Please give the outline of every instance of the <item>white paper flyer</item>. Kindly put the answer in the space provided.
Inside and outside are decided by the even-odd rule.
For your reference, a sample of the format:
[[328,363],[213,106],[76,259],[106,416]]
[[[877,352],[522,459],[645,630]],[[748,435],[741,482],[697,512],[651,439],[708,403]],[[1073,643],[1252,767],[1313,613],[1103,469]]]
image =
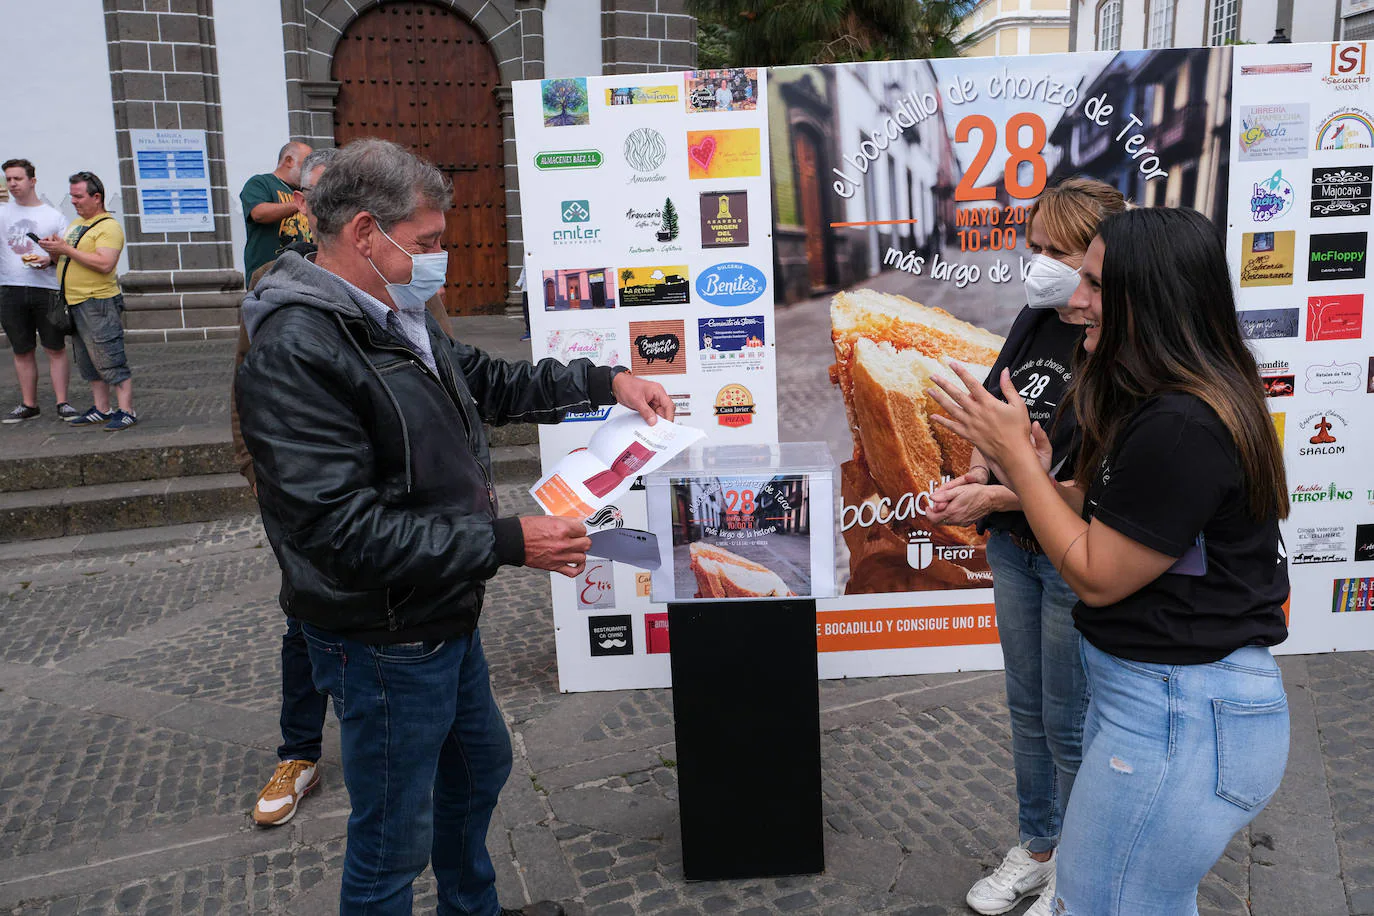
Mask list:
[[678,425],[660,417],[652,427],[636,412],[621,408],[623,412],[608,419],[592,437],[587,447],[573,451],[558,462],[551,471],[537,482],[530,492],[547,514],[585,520],[602,507],[613,502],[628,490],[638,476],[656,469],[706,434],[700,429]]

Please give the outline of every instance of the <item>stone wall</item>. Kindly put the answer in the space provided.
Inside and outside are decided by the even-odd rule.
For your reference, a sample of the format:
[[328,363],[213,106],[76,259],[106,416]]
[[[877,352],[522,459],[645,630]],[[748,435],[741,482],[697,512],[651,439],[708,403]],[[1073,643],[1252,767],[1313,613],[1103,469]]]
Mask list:
[[[120,277],[127,305],[126,324],[132,331],[154,331],[169,336],[204,336],[202,328],[234,325],[244,280],[234,266],[215,42],[213,0],[103,0],[119,164],[119,176],[101,176],[109,187],[118,186],[122,193],[129,271]],[[213,233],[151,233],[142,231],[129,130],[137,129],[205,129],[212,189]]]
[[617,74],[692,69],[696,62],[696,21],[686,10],[686,0],[602,0],[603,74]]

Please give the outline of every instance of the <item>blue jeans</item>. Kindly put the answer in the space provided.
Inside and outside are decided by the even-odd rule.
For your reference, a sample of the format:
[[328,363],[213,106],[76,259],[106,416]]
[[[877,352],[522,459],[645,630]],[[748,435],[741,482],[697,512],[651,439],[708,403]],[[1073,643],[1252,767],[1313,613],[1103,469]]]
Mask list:
[[103,381],[112,386],[120,384],[131,377],[124,349],[124,333],[121,316],[124,309],[122,294],[111,298],[86,300],[70,306],[74,327],[72,353],[78,369],[83,379],[88,382]]
[[318,761],[322,754],[322,731],[328,708],[328,696],[316,689],[308,646],[299,621],[288,616],[286,633],[282,637],[281,657],[282,667],[282,700],[280,716],[280,726],[283,742],[278,749],[278,756],[281,761],[296,760]]
[[1221,855],[1232,836],[1255,817],[1278,788],[1286,763],[1289,739],[1288,706],[1280,672],[1267,648],[1245,647],[1212,664],[1175,666],[1126,661],[1084,643],[1083,654],[1093,695],[1085,732],[1085,750],[1059,853],[1057,893],[1062,916],[1197,916],[1197,885]]
[[1048,852],[1058,844],[1064,815],[1081,760],[1083,728],[1088,702],[1088,690],[1080,652],[1081,637],[1072,622],[1072,610],[1078,599],[1045,555],[1024,550],[1014,544],[1007,532],[994,529],[989,536],[985,553],[994,576],[994,601],[1004,661],[1006,690],[1011,722],[1020,842],[1032,852]]
[[340,916],[411,916],[413,881],[431,860],[437,883],[439,916],[495,916],[499,911],[494,868],[485,844],[493,807],[513,765],[509,734],[492,694],[479,632],[455,640],[383,646],[358,643],[306,624],[304,628],[317,685],[332,696],[341,726],[342,766],[352,808],[348,825],[340,907]]

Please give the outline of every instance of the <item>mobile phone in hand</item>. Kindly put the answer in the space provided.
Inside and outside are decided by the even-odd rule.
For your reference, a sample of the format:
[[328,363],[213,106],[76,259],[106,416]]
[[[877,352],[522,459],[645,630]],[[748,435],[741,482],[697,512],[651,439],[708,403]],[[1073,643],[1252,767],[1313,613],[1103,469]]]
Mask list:
[[35,242],[39,242],[40,238],[36,234],[31,231],[25,233],[28,238]]

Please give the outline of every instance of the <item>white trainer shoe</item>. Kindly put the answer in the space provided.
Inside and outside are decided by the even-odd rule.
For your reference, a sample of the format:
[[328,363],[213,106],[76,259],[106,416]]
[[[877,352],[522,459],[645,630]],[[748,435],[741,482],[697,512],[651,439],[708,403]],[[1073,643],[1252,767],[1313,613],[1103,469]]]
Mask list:
[[1028,908],[1023,916],[1055,916],[1056,882],[1056,874],[1052,871],[1049,881],[1034,904]]
[[317,761],[293,760],[279,762],[272,777],[259,795],[252,813],[254,822],[261,827],[271,827],[287,823],[295,814],[302,798],[318,785],[319,779]]
[[989,875],[980,880],[971,888],[966,897],[967,904],[978,913],[988,916],[1005,913],[1012,909],[1024,898],[1039,892],[1053,881],[1055,865],[1054,858],[1042,863],[1035,860],[1023,846],[1017,845],[1009,851],[1001,864]]

